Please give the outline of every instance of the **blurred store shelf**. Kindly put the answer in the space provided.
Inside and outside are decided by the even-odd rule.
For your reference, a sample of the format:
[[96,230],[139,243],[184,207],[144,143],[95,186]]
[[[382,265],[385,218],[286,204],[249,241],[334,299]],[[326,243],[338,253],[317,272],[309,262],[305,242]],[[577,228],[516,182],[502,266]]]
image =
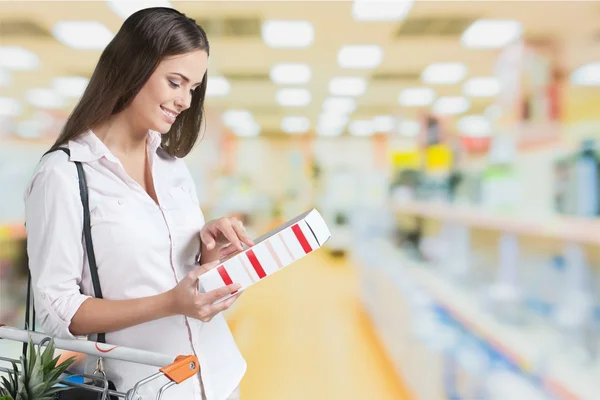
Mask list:
[[[483,307],[479,293],[456,284],[442,275],[430,264],[409,258],[403,251],[384,244],[382,248],[377,247],[377,252],[387,255],[379,260],[358,258],[357,263],[365,284],[363,296],[365,305],[370,312],[378,330],[391,339],[387,341],[388,350],[401,368],[410,371],[410,366],[406,367],[406,360],[416,359],[422,369],[432,370],[428,384],[424,384],[418,374],[408,376],[407,385],[417,387],[418,396],[440,396],[445,380],[443,347],[422,342],[418,328],[424,315],[433,309],[439,310],[460,325],[462,329],[496,354],[496,361],[523,377],[557,400],[596,400],[600,391],[600,363],[598,359],[585,361],[578,360],[572,351],[565,351],[560,333],[542,324],[530,323],[515,325],[500,321]],[[440,328],[433,328],[435,341],[443,341],[444,331]],[[416,293],[424,293],[434,304],[424,307],[423,299]]]
[[413,215],[463,224],[467,226],[533,236],[576,242],[593,245],[600,245],[600,219],[590,219],[574,217],[553,215],[546,217],[534,217],[530,214],[514,214],[482,209],[471,206],[464,206],[433,202],[406,202],[394,202],[392,206],[397,213]]
[[596,363],[592,368],[574,365],[566,356],[548,358],[547,350],[559,342],[558,337],[549,332],[547,328],[540,326],[513,327],[500,322],[491,315],[481,310],[476,297],[456,287],[422,265],[414,261],[404,259],[408,266],[406,270],[415,281],[420,285],[456,318],[472,330],[490,342],[505,355],[529,374],[536,375],[542,380],[544,386],[562,399],[595,399],[600,391],[600,363]]

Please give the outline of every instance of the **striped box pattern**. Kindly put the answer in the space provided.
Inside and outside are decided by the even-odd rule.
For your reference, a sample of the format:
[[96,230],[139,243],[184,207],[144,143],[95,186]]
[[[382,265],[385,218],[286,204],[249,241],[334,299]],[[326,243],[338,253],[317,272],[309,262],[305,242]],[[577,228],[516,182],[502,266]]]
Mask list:
[[[225,260],[217,267],[201,275],[199,279],[200,283],[199,288],[201,292],[205,292],[234,283],[240,283],[242,291],[319,248],[330,238],[330,233],[323,219],[316,209],[304,213],[254,241],[255,245]],[[222,301],[231,296],[227,296],[218,301]]]

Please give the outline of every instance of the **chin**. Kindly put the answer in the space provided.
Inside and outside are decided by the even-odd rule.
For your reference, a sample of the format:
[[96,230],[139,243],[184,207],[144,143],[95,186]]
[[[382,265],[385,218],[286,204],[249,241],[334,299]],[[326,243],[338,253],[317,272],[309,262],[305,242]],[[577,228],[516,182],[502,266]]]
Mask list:
[[150,128],[153,130],[161,134],[162,135],[167,134],[170,130],[172,126],[172,125],[163,122],[154,126],[154,128]]

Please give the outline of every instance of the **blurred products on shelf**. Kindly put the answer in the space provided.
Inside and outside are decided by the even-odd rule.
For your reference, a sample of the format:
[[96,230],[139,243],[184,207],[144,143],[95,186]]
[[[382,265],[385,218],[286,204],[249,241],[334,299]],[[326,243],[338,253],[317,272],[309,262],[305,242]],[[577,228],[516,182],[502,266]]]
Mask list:
[[600,154],[595,140],[587,139],[582,142],[578,151],[570,156],[562,158],[554,162],[554,203],[556,212],[583,217],[595,217],[600,216]]

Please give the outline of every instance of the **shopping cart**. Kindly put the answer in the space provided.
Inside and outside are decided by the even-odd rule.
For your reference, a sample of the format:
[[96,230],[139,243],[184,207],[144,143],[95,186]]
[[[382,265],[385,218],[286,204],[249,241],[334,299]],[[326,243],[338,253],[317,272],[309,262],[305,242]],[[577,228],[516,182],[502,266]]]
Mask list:
[[[138,400],[138,391],[141,387],[158,378],[167,377],[170,381],[162,386],[157,394],[157,400],[161,399],[165,391],[171,387],[182,382],[198,373],[199,367],[197,357],[192,355],[185,355],[177,356],[174,360],[170,357],[162,354],[130,348],[105,344],[86,340],[76,340],[54,339],[55,347],[59,349],[72,351],[98,357],[100,366],[103,358],[108,358],[126,361],[158,367],[158,372],[136,383],[134,387],[129,389],[126,393],[110,390],[108,380],[101,367],[94,375],[69,372],[65,372],[65,376],[59,384],[82,388],[102,394],[101,400],[108,400],[109,396],[131,400]],[[50,342],[53,338],[42,333],[24,330],[0,325],[0,340],[5,339],[27,343],[30,337],[34,345],[43,346]],[[91,379],[93,383],[82,383],[70,381],[74,377],[81,377]],[[0,356],[0,361],[19,364],[20,360]],[[0,366],[0,372],[11,373],[13,369]],[[96,382],[101,382],[101,386],[94,386]]]

